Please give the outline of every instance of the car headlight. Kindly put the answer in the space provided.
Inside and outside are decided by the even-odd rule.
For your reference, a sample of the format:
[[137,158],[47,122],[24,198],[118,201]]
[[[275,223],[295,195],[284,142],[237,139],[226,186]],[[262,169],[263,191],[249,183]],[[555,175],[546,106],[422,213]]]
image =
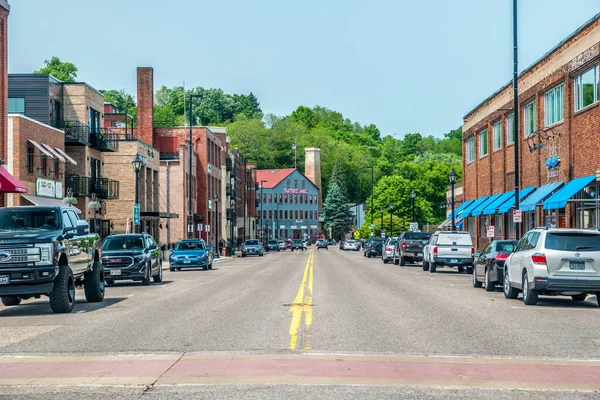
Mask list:
[[146,257],[144,256],[146,255],[140,255],[138,256],[134,256],[134,260],[136,263],[140,263],[144,261]]
[[52,264],[53,260],[54,246],[51,244],[39,244],[35,246],[40,249],[40,256],[34,255],[28,255],[28,261],[38,261],[45,264]]

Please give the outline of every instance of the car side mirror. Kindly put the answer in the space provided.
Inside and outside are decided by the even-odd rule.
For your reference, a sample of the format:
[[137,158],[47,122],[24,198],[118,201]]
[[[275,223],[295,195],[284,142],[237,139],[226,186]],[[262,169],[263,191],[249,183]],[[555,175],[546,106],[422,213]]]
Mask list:
[[76,227],[75,229],[78,236],[81,236],[89,234],[89,225],[87,221],[83,220],[78,220],[76,223]]
[[149,245],[149,250],[156,250],[157,248],[158,247],[154,244],[150,246]]
[[474,255],[476,257],[480,257],[481,255],[481,253],[479,252],[475,252]]

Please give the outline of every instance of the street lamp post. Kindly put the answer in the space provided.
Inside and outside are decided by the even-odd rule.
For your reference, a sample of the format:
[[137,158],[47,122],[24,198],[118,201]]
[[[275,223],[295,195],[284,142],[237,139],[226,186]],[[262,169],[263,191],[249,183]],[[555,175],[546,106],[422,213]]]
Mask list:
[[215,246],[217,255],[220,255],[218,244],[218,238],[219,234],[218,227],[218,221],[219,217],[218,212],[218,203],[220,198],[216,193],[213,197],[215,204],[215,213],[214,211],[215,217]]
[[[139,204],[139,173],[144,162],[143,158],[137,153],[135,157],[132,161],[132,166],[134,171],[136,175],[135,180],[135,204]],[[140,233],[140,225],[134,223],[134,227],[135,233]]]
[[[518,118],[519,114],[518,93],[518,52],[517,29],[517,0],[513,0],[513,33],[514,49],[513,56],[514,65],[513,72],[513,133],[515,137],[514,144],[514,170],[515,204],[515,210],[519,210],[520,203],[519,184],[519,146],[520,138],[518,132]],[[519,240],[520,236],[520,223],[516,222],[515,225],[515,231],[516,239]]]
[[416,222],[415,219],[415,201],[416,193],[414,189],[413,188],[411,192],[412,204],[412,222]]
[[451,211],[452,231],[456,231],[455,218],[455,185],[457,177],[457,176],[453,167],[449,175],[449,180],[451,184]]
[[263,243],[264,237],[264,231],[263,233],[264,227],[264,222],[263,205],[264,201],[263,196],[263,183],[267,182],[267,180],[261,180],[260,183],[260,203],[261,205],[260,218],[259,220],[261,221],[260,226],[260,239],[261,243]]
[[236,210],[236,201],[235,197],[230,200],[231,211],[230,214],[230,223],[231,239],[230,248],[228,252],[229,257],[234,255],[235,244],[234,241],[234,223],[237,219]]
[[392,237],[393,235],[393,209],[394,205],[391,201],[389,204],[390,216],[390,230],[389,237]]
[[380,208],[381,218],[381,232],[382,234],[384,230],[383,223],[383,218],[384,208],[382,207]]
[[[201,98],[204,96],[201,94],[190,94],[189,109],[189,120],[190,124],[189,133],[189,161],[188,172],[189,176],[188,189],[189,193],[188,194],[189,198],[188,203],[189,222],[188,223],[192,228],[188,227],[188,238],[194,238],[193,217],[193,167],[192,169],[193,161],[193,116],[192,112],[193,106],[193,98]],[[185,92],[184,95],[185,98]]]

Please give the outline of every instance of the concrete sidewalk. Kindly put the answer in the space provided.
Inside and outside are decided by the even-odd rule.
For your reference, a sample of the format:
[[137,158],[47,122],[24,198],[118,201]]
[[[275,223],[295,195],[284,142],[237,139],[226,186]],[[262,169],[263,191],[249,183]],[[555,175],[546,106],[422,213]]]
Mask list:
[[155,355],[149,354],[101,356],[44,356],[40,357],[20,356],[0,357],[0,385],[149,385],[172,384],[268,384],[406,386],[425,386],[445,388],[481,388],[579,390],[600,390],[600,361],[542,360],[496,358],[359,356],[296,354],[205,354],[169,353]]

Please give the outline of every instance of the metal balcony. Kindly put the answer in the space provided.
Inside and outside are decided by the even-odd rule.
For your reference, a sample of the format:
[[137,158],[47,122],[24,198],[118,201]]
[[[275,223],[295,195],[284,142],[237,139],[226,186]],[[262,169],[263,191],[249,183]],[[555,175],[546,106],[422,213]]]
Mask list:
[[95,132],[91,132],[90,137],[91,147],[99,151],[104,152],[116,152],[118,149],[118,137],[116,133],[108,129],[104,128],[97,128]]
[[90,177],[78,175],[66,175],[65,180],[65,184],[67,191],[71,189],[74,197],[90,197],[94,192],[99,199],[107,199],[109,200],[118,199],[119,195],[119,181],[112,180],[107,178],[99,178],[93,179]]
[[64,131],[65,137],[65,144],[68,145],[90,146],[90,128],[89,126],[78,121],[64,120],[59,121],[55,121],[51,124],[55,127]]

